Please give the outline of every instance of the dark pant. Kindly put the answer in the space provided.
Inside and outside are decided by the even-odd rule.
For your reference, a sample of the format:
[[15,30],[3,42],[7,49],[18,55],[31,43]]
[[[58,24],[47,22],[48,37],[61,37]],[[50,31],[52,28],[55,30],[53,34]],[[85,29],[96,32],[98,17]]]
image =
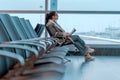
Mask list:
[[72,35],[71,37],[73,41],[73,43],[77,48],[80,52],[80,53],[84,55],[86,52],[85,46],[85,42],[77,35]]

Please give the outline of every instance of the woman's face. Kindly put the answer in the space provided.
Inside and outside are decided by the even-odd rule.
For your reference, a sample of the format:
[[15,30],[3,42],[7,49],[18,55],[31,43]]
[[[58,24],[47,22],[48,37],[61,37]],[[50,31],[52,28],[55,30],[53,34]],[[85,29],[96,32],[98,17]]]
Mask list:
[[55,15],[53,17],[54,20],[57,20],[58,18],[58,14],[56,12]]

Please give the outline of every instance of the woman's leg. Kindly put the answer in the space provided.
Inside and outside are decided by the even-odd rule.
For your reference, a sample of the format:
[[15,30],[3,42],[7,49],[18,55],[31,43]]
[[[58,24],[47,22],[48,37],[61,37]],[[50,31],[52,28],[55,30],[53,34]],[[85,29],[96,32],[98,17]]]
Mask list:
[[83,46],[85,47],[86,44],[85,43],[78,35],[72,35],[71,38],[72,38],[74,42],[78,42]]
[[80,53],[84,55],[85,53],[86,55],[85,42],[77,35],[72,35],[71,37],[74,42],[74,44],[80,52]]
[[85,42],[77,35],[72,35],[71,38],[72,38],[74,42],[78,42],[85,48],[87,52],[92,53],[94,52],[94,49],[90,48],[91,47],[86,46]]
[[74,44],[82,55],[84,55],[86,52],[85,47],[84,49],[84,45],[83,47],[79,42],[74,42]]
[[[85,61],[91,61],[95,59],[95,58],[91,56],[87,50],[89,49],[86,49],[85,42],[77,35],[72,35],[71,37],[74,42],[74,45],[77,47],[81,54],[83,54],[85,58]],[[88,47],[87,46],[87,48],[88,48]]]

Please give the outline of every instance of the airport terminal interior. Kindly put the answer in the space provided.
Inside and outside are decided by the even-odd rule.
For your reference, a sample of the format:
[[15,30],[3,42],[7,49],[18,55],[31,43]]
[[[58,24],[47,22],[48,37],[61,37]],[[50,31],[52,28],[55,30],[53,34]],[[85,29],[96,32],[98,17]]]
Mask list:
[[[109,1],[111,0],[12,0],[1,0],[0,5],[0,80],[120,80],[120,71],[119,66],[120,68],[120,9],[119,0]],[[52,11],[56,11],[58,15],[58,19],[57,22],[66,32],[70,33],[75,28],[75,32],[71,35],[77,35],[84,41],[86,45],[95,50],[94,52],[89,55],[96,57],[91,61],[86,61],[83,54],[79,50],[74,44],[74,42],[71,44],[57,43],[59,42],[59,38],[52,37],[49,32],[45,23],[46,14],[50,13]],[[66,40],[66,37],[62,38],[64,40]]]

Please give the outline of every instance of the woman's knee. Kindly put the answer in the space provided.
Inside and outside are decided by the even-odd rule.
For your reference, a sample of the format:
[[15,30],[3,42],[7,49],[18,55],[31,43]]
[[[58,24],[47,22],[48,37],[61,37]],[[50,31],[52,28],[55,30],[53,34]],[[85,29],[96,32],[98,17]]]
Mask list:
[[71,36],[78,37],[78,35],[77,35],[73,35]]
[[82,39],[77,35],[73,35],[75,41],[81,42],[79,43],[82,44],[84,47],[85,45],[85,43],[83,39]]
[[77,35],[73,35],[70,37],[77,39],[75,38],[79,38],[79,36]]

